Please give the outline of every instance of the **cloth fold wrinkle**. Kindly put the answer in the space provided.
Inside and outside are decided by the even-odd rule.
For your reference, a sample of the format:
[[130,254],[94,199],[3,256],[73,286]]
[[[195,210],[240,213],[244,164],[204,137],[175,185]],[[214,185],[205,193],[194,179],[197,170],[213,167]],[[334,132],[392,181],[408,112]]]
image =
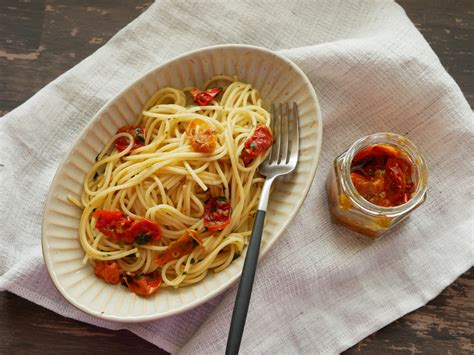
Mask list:
[[[64,316],[111,329],[127,329],[169,352],[192,353],[223,353],[235,296],[236,285],[203,305],[180,315],[142,324],[119,324],[92,317],[71,306],[55,289],[44,266],[41,253],[41,219],[48,188],[59,164],[70,146],[97,111],[125,87],[154,67],[179,54],[212,44],[241,43],[267,47],[277,51],[300,66],[315,87],[322,108],[324,140],[318,171],[303,206],[285,233],[260,262],[241,348],[241,353],[336,353],[344,350],[385,325],[426,303],[473,265],[473,194],[474,154],[472,112],[457,85],[442,67],[435,54],[398,5],[390,1],[305,1],[289,0],[282,2],[215,1],[223,16],[218,17],[196,2],[158,1],[95,53],[46,86],[28,101],[0,119],[0,290],[7,290]],[[430,179],[427,201],[411,217],[383,239],[374,242],[330,223],[325,186],[326,175],[335,157],[357,139],[376,131],[391,131],[405,135],[417,144],[428,162]]]

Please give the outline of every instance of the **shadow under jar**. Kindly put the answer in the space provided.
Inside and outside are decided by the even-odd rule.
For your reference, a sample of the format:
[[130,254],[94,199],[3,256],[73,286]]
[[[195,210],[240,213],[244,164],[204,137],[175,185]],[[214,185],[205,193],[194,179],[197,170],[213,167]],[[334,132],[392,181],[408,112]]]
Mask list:
[[[331,217],[334,222],[371,238],[378,238],[404,219],[414,210],[425,201],[428,177],[428,170],[423,158],[414,144],[405,137],[391,133],[376,133],[357,140],[354,144],[335,159],[328,177],[328,195]],[[370,167],[364,167],[364,163],[377,154],[381,157],[379,163],[384,161],[384,150],[387,159],[397,156],[390,163],[402,160],[406,163],[407,183],[403,182],[404,187],[408,193],[401,193],[397,201],[386,197],[386,193],[383,188],[385,175],[391,173],[397,175],[397,170],[402,175],[400,167],[393,169],[382,167],[376,170]],[[377,190],[379,194],[361,192],[361,185],[357,179],[359,177],[370,186],[368,190]],[[374,147],[378,147],[378,152],[372,152],[372,157],[369,153]],[[371,174],[370,176],[360,174],[358,169]],[[386,181],[384,186],[390,190],[390,181]],[[360,156],[369,156],[363,160]],[[390,204],[391,200],[396,202]]]

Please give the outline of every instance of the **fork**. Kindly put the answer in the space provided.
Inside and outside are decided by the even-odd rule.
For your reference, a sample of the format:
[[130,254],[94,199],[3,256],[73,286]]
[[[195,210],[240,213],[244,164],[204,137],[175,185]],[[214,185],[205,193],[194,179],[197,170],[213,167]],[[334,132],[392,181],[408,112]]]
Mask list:
[[252,290],[259,252],[271,185],[277,177],[288,174],[295,170],[298,162],[299,150],[299,117],[297,104],[293,103],[291,111],[287,102],[285,105],[280,104],[277,112],[275,108],[272,104],[272,132],[275,140],[267,159],[260,165],[259,172],[266,177],[262,190],[246,256],[233,311],[226,349],[226,355],[233,355],[238,353],[245,324]]

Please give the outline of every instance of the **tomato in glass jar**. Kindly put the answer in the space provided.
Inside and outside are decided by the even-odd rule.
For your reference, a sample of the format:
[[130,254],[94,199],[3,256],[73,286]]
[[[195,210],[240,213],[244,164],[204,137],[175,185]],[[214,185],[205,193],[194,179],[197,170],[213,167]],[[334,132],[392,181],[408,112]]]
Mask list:
[[354,157],[351,164],[351,179],[354,186],[360,195],[373,204],[384,207],[392,207],[401,205],[407,203],[415,189],[415,185],[412,179],[413,165],[409,159],[400,151],[394,147],[386,144],[378,144],[366,147],[358,152]]

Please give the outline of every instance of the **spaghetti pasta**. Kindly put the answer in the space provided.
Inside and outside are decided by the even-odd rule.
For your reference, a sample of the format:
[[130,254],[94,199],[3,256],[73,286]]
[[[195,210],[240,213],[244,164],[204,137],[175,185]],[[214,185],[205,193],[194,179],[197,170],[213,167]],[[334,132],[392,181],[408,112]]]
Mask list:
[[[70,202],[83,208],[79,230],[80,243],[85,252],[84,262],[94,264],[96,274],[107,282],[116,283],[117,275],[130,290],[145,297],[160,287],[180,287],[200,282],[210,270],[218,272],[229,266],[234,259],[240,255],[248,239],[264,179],[257,173],[257,168],[264,158],[272,140],[269,128],[271,116],[264,108],[259,92],[250,85],[228,76],[215,76],[204,85],[208,90],[163,88],[153,94],[145,104],[134,125],[120,128],[99,154],[95,163],[85,176],[83,193],[80,200],[70,196]],[[216,84],[224,84],[223,90],[217,88]],[[199,105],[189,105],[191,98]]]

